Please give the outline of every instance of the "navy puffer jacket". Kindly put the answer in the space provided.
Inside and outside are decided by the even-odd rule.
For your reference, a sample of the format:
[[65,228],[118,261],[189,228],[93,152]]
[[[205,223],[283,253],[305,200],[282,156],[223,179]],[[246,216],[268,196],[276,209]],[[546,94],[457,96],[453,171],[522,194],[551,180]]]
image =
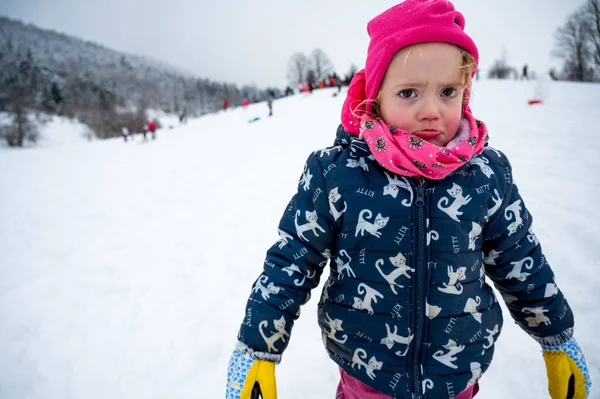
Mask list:
[[238,339],[272,361],[286,349],[294,320],[299,316],[300,308],[310,297],[310,290],[318,285],[324,266],[329,263],[332,272],[322,291],[318,316],[325,346],[331,358],[353,377],[394,398],[451,398],[475,382],[489,367],[502,325],[501,308],[484,276],[488,276],[500,291],[515,321],[534,338],[567,341],[570,337],[573,320],[572,312],[554,281],[554,276],[531,229],[532,219],[515,186],[509,162],[502,153],[490,148],[441,181],[429,181],[403,177],[387,171],[376,162],[365,142],[349,135],[340,126],[335,146],[310,154],[299,183],[298,192],[292,199],[279,224],[280,240],[268,251],[263,272],[254,284]]

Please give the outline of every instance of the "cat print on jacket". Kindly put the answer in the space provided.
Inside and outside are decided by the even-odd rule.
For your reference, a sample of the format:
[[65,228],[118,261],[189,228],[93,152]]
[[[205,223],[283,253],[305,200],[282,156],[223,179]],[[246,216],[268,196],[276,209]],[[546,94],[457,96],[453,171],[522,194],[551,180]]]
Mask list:
[[477,362],[470,362],[470,367],[472,375],[471,379],[469,380],[467,384],[467,388],[475,384],[479,379],[481,375],[482,370],[481,369],[481,364]]
[[449,352],[444,353],[444,350],[439,350],[434,353],[432,357],[439,362],[450,368],[456,369],[458,368],[454,363],[457,359],[456,355],[461,352],[465,349],[465,345],[458,346],[454,340],[449,339],[448,343],[442,346]]
[[475,241],[478,239],[482,231],[482,229],[481,225],[475,222],[472,222],[472,228],[469,234],[469,242],[468,249],[474,251],[475,251],[476,247]]
[[484,173],[487,178],[490,178],[492,174],[494,174],[492,168],[488,166],[489,164],[489,160],[482,156],[478,156],[480,157],[475,157],[471,159],[470,163],[479,167],[480,168],[482,173]]
[[537,327],[541,324],[550,325],[551,323],[550,319],[543,314],[549,311],[541,307],[523,307],[521,311],[524,313],[533,314],[533,317],[526,317],[525,319],[528,323],[529,327]]
[[[458,210],[463,206],[466,205],[472,200],[471,195],[463,196],[463,191],[462,187],[453,182],[452,188],[448,189],[447,191],[450,196],[455,200],[450,204],[448,197],[443,197],[439,200],[437,205],[440,210],[444,212],[454,220],[458,222],[461,221],[457,218],[464,213]],[[444,207],[449,204],[450,206]]]
[[294,220],[297,234],[303,241],[310,241],[304,236],[304,232],[311,231],[317,237],[319,237],[317,230],[321,231],[323,233],[327,232],[318,224],[318,216],[316,211],[305,211],[305,217],[308,223],[301,225],[298,224],[298,216],[300,216],[301,212],[300,210],[297,210]]
[[336,318],[332,320],[330,316],[326,312],[325,318],[325,322],[330,329],[325,335],[336,342],[343,344],[345,343],[348,337],[346,334],[342,334],[342,339],[337,339],[336,335],[337,332],[343,332],[342,325],[342,320]]
[[528,270],[532,269],[534,265],[534,260],[530,257],[526,257],[519,261],[515,262],[511,262],[511,265],[513,265],[513,269],[507,274],[506,279],[514,278],[522,282],[526,280],[530,273],[522,272],[523,267]]
[[397,293],[395,286],[402,288],[404,288],[404,286],[397,283],[395,280],[402,276],[410,279],[411,277],[408,272],[415,272],[415,269],[411,268],[406,263],[406,259],[400,251],[395,257],[389,257],[390,262],[391,262],[395,269],[387,275],[384,273],[380,266],[383,266],[385,262],[383,259],[379,259],[375,262],[375,266],[381,275],[387,282],[390,286],[391,289],[394,294],[398,294]]
[[509,232],[509,236],[515,233],[519,227],[523,225],[523,220],[521,217],[520,212],[522,209],[521,204],[521,200],[518,200],[513,203],[505,208],[504,216],[507,221],[511,221],[514,214],[515,221],[511,223],[506,227]]
[[347,204],[345,200],[343,204],[343,209],[339,211],[337,210],[335,205],[337,201],[341,198],[341,196],[338,191],[338,187],[336,187],[331,190],[330,190],[328,198],[329,198],[330,212],[334,218],[335,222],[336,221],[341,217],[341,215],[347,211]]
[[389,221],[389,217],[384,217],[379,213],[375,218],[374,222],[370,222],[369,220],[372,216],[372,212],[368,209],[364,209],[359,213],[358,222],[356,226],[355,237],[358,237],[359,232],[363,237],[365,230],[372,235],[378,238],[380,238],[382,234],[379,230],[385,227]]
[[408,334],[406,337],[398,335],[398,327],[394,325],[394,331],[392,332],[388,323],[385,323],[387,334],[387,336],[381,339],[380,343],[386,345],[387,348],[391,350],[395,343],[406,345],[406,349],[403,351],[399,350],[395,352],[396,356],[405,357],[409,349],[409,346],[414,336],[411,333],[410,328],[408,328]]
[[438,287],[438,290],[445,293],[455,295],[460,295],[463,290],[462,286],[459,281],[462,281],[466,279],[466,267],[459,267],[455,273],[453,267],[449,264],[448,269],[449,283],[443,283],[444,287]]
[[262,328],[268,327],[268,321],[264,320],[259,323],[259,330],[261,335],[267,346],[269,352],[278,352],[279,350],[274,346],[275,342],[281,339],[284,343],[286,334],[289,338],[289,334],[285,330],[286,322],[283,316],[279,319],[273,320],[273,324],[276,331],[271,337],[267,337]]
[[477,306],[481,305],[481,298],[478,296],[476,296],[475,299],[471,298],[468,298],[466,304],[464,308],[464,312],[466,313],[470,313],[477,322],[481,324],[482,322],[481,314],[477,310]]
[[486,350],[492,347],[494,343],[494,335],[497,335],[499,331],[499,326],[497,323],[494,328],[492,330],[486,329],[487,334],[485,338],[487,339],[487,343],[483,343],[483,348],[482,355],[484,354]]
[[294,284],[299,287],[303,285],[305,283],[306,279],[307,278],[311,279],[315,277],[316,273],[317,272],[313,272],[311,273],[310,269],[307,273],[307,275],[303,275],[301,269],[296,265],[292,263],[290,266],[284,267],[283,266],[282,271],[285,271],[291,278],[294,273],[299,273],[302,277],[302,279],[296,279],[294,280]]
[[356,277],[356,276],[351,267],[350,264],[352,260],[348,253],[345,249],[339,250],[339,255],[342,255],[348,259],[345,263],[339,256],[335,258],[336,266],[337,264],[338,278],[340,280],[344,278],[346,272],[348,277]]
[[486,221],[496,213],[501,206],[503,200],[500,196],[497,189],[494,189],[494,194],[492,197],[492,199],[494,203],[493,207],[488,210],[487,213],[486,217]]
[[347,164],[346,166],[350,168],[356,168],[361,167],[364,171],[368,172],[369,170],[368,165],[363,157],[360,157],[358,160],[350,158],[348,159]]
[[266,284],[268,280],[268,276],[262,275],[256,282],[252,290],[255,293],[259,291],[261,292],[261,295],[264,300],[268,300],[271,294],[275,294],[276,295],[280,292],[281,288],[277,286],[276,287],[272,281],[267,286],[263,285]]
[[386,172],[384,172],[388,180],[388,184],[383,188],[383,195],[389,195],[393,197],[393,198],[397,198],[398,193],[400,188],[404,189],[408,191],[410,195],[410,199],[402,199],[401,204],[407,207],[411,207],[414,195],[412,187],[406,177],[396,175],[392,176]]
[[430,220],[428,217],[426,220],[427,236],[426,245],[429,246],[432,240],[437,241],[439,238],[440,237],[438,232],[435,230],[429,230]]
[[442,309],[443,308],[434,305],[430,305],[426,300],[426,316],[431,320],[438,316]]
[[376,377],[374,372],[377,370],[381,370],[384,362],[378,361],[373,355],[369,360],[367,364],[363,361],[366,360],[368,356],[366,351],[361,348],[357,348],[354,353],[352,359],[352,369],[356,366],[360,369],[364,367],[367,374],[373,381]]
[[289,244],[289,241],[294,239],[293,238],[293,237],[287,233],[280,229],[278,229],[278,231],[280,238],[277,242],[278,244],[279,249],[283,249],[284,246]]
[[363,283],[359,283],[357,290],[360,295],[365,295],[362,299],[358,297],[354,297],[353,308],[360,310],[367,310],[369,314],[373,314],[374,312],[372,305],[372,302],[377,304],[377,298],[384,298],[384,296],[379,292]]
[[308,169],[308,164],[305,165],[305,170],[303,173],[299,182],[299,184],[303,186],[304,191],[308,191],[310,188],[310,183],[313,176],[311,173],[309,167]]
[[329,156],[332,151],[334,151],[341,152],[343,148],[342,147],[341,145],[339,145],[332,147],[328,147],[317,151],[315,152],[319,153],[319,157],[321,158],[325,155]]

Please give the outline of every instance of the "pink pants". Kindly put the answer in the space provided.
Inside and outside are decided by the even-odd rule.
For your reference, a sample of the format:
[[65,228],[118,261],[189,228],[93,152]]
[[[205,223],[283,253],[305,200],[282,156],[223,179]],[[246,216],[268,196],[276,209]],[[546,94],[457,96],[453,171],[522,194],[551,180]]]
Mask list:
[[[372,388],[347,374],[344,370],[340,368],[341,377],[336,394],[336,399],[390,399],[392,398]],[[479,390],[478,383],[476,383],[454,397],[457,399],[473,399]]]

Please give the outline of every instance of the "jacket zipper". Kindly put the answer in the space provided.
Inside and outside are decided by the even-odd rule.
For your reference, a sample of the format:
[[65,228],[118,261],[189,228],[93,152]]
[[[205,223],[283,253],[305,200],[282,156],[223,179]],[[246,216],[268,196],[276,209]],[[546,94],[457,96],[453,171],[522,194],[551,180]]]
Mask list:
[[425,207],[425,182],[422,178],[416,187],[417,195],[415,203],[416,207],[416,260],[415,265],[416,273],[416,277],[413,283],[413,301],[414,305],[413,320],[415,339],[413,345],[412,362],[413,384],[413,398],[422,398],[421,385],[420,354],[424,339],[423,335],[425,328],[425,288],[427,268],[426,261],[426,230]]

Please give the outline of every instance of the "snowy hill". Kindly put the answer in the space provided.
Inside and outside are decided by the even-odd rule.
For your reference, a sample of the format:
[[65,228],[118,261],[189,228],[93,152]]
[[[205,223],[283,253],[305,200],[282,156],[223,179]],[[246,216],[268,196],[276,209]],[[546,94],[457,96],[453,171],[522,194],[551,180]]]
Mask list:
[[[277,224],[294,191],[309,152],[332,144],[344,96],[332,97],[331,90],[321,90],[308,97],[296,96],[275,101],[271,119],[265,103],[205,116],[171,130],[161,129],[155,142],[128,142],[116,139],[18,151],[0,151],[0,354],[0,397],[13,399],[176,398],[224,398],[226,368],[251,286],[262,268],[265,252],[277,238]],[[599,298],[600,274],[600,216],[597,203],[600,193],[597,160],[599,156],[600,96],[599,85],[546,82],[544,104],[530,107],[527,102],[539,88],[536,82],[477,81],[474,88],[473,113],[488,124],[492,145],[506,153],[512,162],[517,185],[535,219],[535,231],[576,316],[576,334],[597,385],[600,381]],[[316,289],[295,326],[288,349],[276,371],[280,398],[332,399],[339,378],[337,368],[324,351],[315,317],[320,288]],[[494,363],[481,381],[481,399],[547,398],[545,369],[540,347],[512,322],[506,311],[505,326],[498,341]],[[599,398],[597,387],[590,397]]]

